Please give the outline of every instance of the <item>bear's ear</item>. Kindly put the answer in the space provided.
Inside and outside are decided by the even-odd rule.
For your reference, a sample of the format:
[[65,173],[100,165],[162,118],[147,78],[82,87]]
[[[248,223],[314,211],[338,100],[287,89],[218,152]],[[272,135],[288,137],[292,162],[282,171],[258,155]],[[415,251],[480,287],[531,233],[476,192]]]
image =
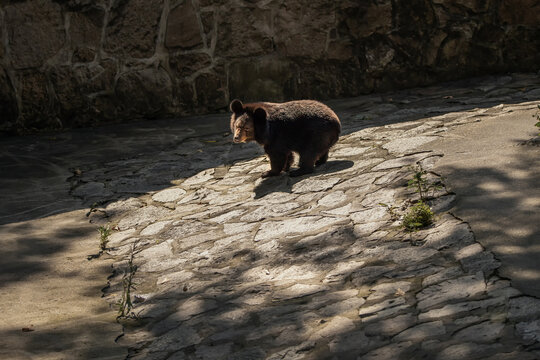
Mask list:
[[260,108],[255,109],[253,116],[256,121],[264,122],[266,120],[267,116],[267,115],[266,111],[262,108],[258,107]]
[[231,102],[230,107],[231,112],[238,114],[243,112],[243,105],[241,101],[237,99],[236,99]]

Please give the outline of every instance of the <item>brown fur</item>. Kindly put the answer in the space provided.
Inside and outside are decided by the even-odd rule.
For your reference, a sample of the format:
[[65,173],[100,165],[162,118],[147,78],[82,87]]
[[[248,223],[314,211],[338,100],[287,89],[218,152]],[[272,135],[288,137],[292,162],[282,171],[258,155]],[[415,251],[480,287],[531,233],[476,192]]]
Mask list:
[[297,176],[312,172],[315,165],[321,165],[327,161],[329,148],[337,142],[341,129],[339,118],[330,108],[320,102],[308,100],[294,101],[283,103],[257,103],[243,104],[238,100],[234,100],[229,107],[233,113],[230,121],[231,131],[234,136],[233,142],[256,141],[263,146],[271,161],[271,170],[264,173],[262,177],[279,175],[283,171],[288,171],[293,160],[292,152],[300,154],[300,169],[291,172],[290,176]]

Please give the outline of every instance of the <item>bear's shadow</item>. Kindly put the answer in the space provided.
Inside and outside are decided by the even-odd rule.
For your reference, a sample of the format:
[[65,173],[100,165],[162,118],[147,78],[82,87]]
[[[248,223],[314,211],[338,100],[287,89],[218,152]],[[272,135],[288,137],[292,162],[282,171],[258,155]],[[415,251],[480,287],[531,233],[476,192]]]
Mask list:
[[337,172],[350,168],[354,165],[354,162],[349,160],[331,160],[325,164],[315,168],[313,173],[297,177],[290,177],[288,173],[283,173],[279,176],[264,178],[260,183],[255,186],[254,192],[255,194],[254,199],[259,199],[269,194],[276,192],[282,192],[291,193],[292,191],[293,185],[309,177]]

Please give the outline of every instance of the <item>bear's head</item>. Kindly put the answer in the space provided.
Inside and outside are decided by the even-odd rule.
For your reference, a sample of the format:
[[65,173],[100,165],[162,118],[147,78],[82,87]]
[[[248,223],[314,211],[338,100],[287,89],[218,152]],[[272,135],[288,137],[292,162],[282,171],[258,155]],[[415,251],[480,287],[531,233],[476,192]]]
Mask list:
[[243,143],[251,141],[256,141],[262,144],[266,126],[266,119],[267,115],[265,110],[260,107],[246,106],[239,100],[233,100],[230,105],[230,109],[232,113],[230,124],[231,131],[233,135],[233,142],[238,143]]

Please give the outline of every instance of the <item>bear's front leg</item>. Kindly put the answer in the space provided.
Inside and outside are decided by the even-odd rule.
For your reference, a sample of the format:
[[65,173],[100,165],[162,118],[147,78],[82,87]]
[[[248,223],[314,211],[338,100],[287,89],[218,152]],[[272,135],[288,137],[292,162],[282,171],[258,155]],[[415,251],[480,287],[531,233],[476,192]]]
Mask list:
[[271,170],[267,171],[262,174],[262,178],[279,175],[284,168],[288,158],[287,153],[277,152],[271,151],[267,151],[267,154],[270,160]]

